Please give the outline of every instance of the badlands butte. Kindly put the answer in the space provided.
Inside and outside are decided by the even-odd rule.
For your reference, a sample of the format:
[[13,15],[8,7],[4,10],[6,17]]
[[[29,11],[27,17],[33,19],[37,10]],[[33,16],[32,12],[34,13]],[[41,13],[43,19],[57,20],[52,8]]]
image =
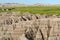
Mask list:
[[[25,9],[21,9],[21,11],[24,11],[24,12],[21,12],[18,10],[18,12],[15,12],[15,11],[17,11],[15,8],[14,12],[12,12],[13,11],[12,9],[6,10],[3,8],[3,9],[0,9],[0,40],[60,40],[60,15],[57,15],[57,13],[60,14],[59,10],[60,10],[59,7],[58,7],[55,9],[54,6],[53,9],[49,9],[49,10],[47,10],[41,7],[42,9],[40,11],[39,10],[37,11],[38,8],[35,7],[36,9],[34,9],[34,7],[32,9],[31,8],[29,8],[30,10],[28,11],[28,9],[26,8],[27,10],[26,11],[28,11],[28,12],[25,12]],[[52,14],[49,15],[45,15],[47,13],[49,14],[49,13],[53,13],[53,14],[55,13],[55,15],[52,15]],[[44,14],[44,15],[40,15],[40,14],[38,14],[38,11],[41,12],[41,13]],[[31,10],[33,9],[34,12],[31,14]],[[10,10],[12,10],[12,11],[10,12]],[[46,6],[45,8],[47,8],[48,9]],[[36,14],[33,13],[35,12]],[[51,10],[53,10],[51,11]],[[54,9],[54,10],[53,9]],[[43,12],[43,13],[42,12]],[[49,13],[48,13],[49,12]],[[45,14],[44,13],[45,13]]]

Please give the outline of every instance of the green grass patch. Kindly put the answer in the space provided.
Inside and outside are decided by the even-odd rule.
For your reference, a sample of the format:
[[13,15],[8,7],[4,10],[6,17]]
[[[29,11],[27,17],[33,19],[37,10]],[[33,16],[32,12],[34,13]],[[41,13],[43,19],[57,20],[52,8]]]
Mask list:
[[24,7],[17,7],[13,9],[6,11],[7,10],[3,11],[0,9],[0,12],[16,12],[20,11],[21,12],[30,12],[32,14],[39,14],[43,15],[46,14],[50,14],[51,15],[56,14],[60,15],[60,7],[58,6],[28,6]]

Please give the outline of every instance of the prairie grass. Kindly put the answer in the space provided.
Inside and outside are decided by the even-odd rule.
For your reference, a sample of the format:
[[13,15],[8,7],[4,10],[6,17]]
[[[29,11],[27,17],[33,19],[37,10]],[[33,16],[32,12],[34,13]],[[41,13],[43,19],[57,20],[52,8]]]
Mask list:
[[27,6],[23,7],[16,7],[13,9],[6,11],[2,11],[0,8],[0,12],[19,12],[17,11],[24,12],[30,12],[32,14],[38,14],[42,15],[46,14],[47,15],[51,15],[55,14],[60,15],[60,6]]

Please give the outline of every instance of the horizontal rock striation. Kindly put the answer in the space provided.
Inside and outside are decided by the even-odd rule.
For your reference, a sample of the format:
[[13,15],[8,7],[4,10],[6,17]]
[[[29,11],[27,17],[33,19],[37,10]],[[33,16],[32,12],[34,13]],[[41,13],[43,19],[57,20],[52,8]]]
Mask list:
[[43,16],[36,14],[32,15],[34,14],[25,14],[22,16],[16,16],[17,14],[13,12],[13,13],[8,14],[10,13],[4,14],[0,14],[0,40],[60,40],[60,18],[56,16],[47,16],[43,15]]

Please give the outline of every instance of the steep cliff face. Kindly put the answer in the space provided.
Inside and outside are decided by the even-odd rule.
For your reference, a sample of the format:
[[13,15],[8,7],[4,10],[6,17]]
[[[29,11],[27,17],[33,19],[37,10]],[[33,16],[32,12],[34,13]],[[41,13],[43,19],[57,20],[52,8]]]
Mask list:
[[29,14],[28,15],[24,14],[23,16],[15,16],[18,15],[13,13],[11,14],[1,14],[0,17],[0,40],[60,40],[60,18],[59,18],[56,16],[44,16],[43,14],[43,16],[36,14],[33,15]]

